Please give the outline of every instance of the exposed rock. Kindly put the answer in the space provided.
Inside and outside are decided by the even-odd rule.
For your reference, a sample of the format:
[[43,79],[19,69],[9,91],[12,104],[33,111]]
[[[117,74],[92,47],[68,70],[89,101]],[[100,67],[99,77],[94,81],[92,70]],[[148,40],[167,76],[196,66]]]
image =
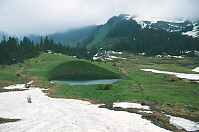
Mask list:
[[188,105],[187,108],[192,109],[198,110],[198,108],[190,105]]

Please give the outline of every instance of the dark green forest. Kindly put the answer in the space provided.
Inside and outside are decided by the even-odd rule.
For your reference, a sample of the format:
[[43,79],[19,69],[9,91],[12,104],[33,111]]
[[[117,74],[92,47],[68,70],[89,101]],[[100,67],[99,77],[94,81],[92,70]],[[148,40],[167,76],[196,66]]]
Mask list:
[[70,47],[66,45],[62,45],[59,41],[59,43],[54,42],[53,38],[49,40],[47,36],[43,39],[41,36],[40,43],[34,44],[34,42],[29,39],[30,38],[25,37],[19,42],[18,43],[18,39],[13,37],[9,37],[7,41],[4,36],[3,39],[0,44],[0,64],[12,64],[20,62],[22,62],[26,59],[35,57],[39,55],[39,54],[43,52],[47,52],[47,50],[51,50],[55,53],[59,53],[72,56],[76,56],[78,58],[91,60],[94,54],[97,52],[96,49],[92,48],[92,50],[89,50],[82,46],[78,45],[75,47]]
[[113,50],[124,51],[128,51],[136,53],[140,53],[144,52],[148,55],[154,55],[166,53],[172,55],[181,55],[182,51],[191,51],[191,52],[190,56],[194,56],[194,50],[199,50],[199,40],[198,38],[194,38],[190,36],[181,35],[181,33],[177,32],[169,32],[162,29],[159,29],[151,27],[142,28],[136,21],[132,19],[128,20],[125,19],[123,15],[119,15],[121,16],[115,16],[108,20],[108,22],[104,25],[102,25],[98,26],[98,31],[97,31],[93,34],[92,34],[84,40],[82,42],[83,45],[88,45],[96,40],[96,38],[101,38],[95,36],[102,36],[102,32],[98,32],[103,28],[107,28],[105,29],[109,31],[106,34],[106,38],[104,38],[99,41],[93,46],[107,48]]

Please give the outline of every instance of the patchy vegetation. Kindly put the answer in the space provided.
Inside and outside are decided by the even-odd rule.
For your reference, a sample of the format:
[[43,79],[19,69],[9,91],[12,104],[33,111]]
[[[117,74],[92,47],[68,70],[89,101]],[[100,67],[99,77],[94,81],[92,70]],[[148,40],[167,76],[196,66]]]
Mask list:
[[[198,109],[199,107],[199,91],[197,83],[192,83],[192,81],[187,79],[180,79],[174,76],[162,74],[158,74],[139,70],[144,68],[151,69],[161,70],[173,72],[189,73],[196,74],[196,72],[190,71],[199,66],[198,59],[194,58],[184,58],[180,59],[174,58],[151,58],[143,56],[139,56],[128,53],[123,53],[120,57],[126,58],[126,60],[118,59],[120,60],[101,62],[93,62],[80,60],[67,56],[61,55],[47,54],[45,53],[36,58],[31,59],[18,64],[13,65],[9,66],[1,67],[0,74],[0,79],[1,84],[7,82],[7,84],[25,82],[29,81],[34,80],[34,85],[38,87],[45,88],[49,88],[49,96],[53,97],[70,98],[76,99],[89,100],[93,102],[106,102],[104,101],[113,102],[125,101],[132,102],[132,101],[139,102],[144,102],[148,105],[155,110],[160,111],[164,111],[172,115],[176,115],[181,117],[185,117],[193,120],[198,121],[198,117],[199,113]],[[101,70],[98,71],[99,73],[107,71],[110,72],[106,74],[113,73],[115,75],[119,75],[118,69],[122,74],[122,80],[114,83],[110,85],[83,85],[85,86],[72,85],[61,83],[57,83],[51,84],[48,79],[52,71],[55,67],[62,67],[61,64],[68,64],[62,66],[70,68],[75,68],[72,66],[68,66],[69,62],[77,62],[80,64],[84,63],[90,67],[100,67],[106,69],[105,71]],[[11,76],[9,78],[5,75]],[[196,109],[189,109],[191,108],[198,108]],[[17,76],[18,73],[21,76]],[[10,79],[11,77],[14,79]]]

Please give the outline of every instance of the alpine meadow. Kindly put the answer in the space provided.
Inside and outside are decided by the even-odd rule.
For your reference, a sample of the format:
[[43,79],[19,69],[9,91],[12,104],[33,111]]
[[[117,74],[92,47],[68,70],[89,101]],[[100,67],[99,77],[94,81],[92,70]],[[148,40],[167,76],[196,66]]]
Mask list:
[[[130,132],[134,131],[139,132],[164,132],[175,131],[173,132],[199,131],[199,17],[197,12],[199,3],[197,0],[171,1],[163,0],[161,4],[158,0],[146,1],[124,0],[112,1],[98,0],[94,2],[87,0],[83,2],[79,0],[71,1],[70,0],[50,1],[44,0],[44,2],[19,0],[18,2],[11,0],[3,1],[0,4],[0,19],[3,20],[0,24],[0,132],[17,131],[43,131],[48,132],[57,131],[74,131],[119,132],[123,131]],[[14,12],[7,10],[12,8]],[[15,20],[11,17],[16,16]],[[20,21],[24,17],[24,21]]]

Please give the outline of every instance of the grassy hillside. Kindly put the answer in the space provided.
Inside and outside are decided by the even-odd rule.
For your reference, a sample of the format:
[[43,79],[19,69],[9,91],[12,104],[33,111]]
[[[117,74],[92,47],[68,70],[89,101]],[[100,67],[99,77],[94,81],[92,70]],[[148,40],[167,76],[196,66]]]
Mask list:
[[75,60],[73,61],[69,61],[65,63],[63,63],[53,68],[50,73],[50,78],[53,78],[53,76],[57,76],[67,74],[72,75],[72,74],[89,75],[98,78],[96,77],[103,78],[119,78],[120,75],[117,73],[116,72],[105,69],[100,66],[91,63],[86,61],[79,61]]
[[101,64],[94,62],[86,61],[63,55],[57,55],[44,53],[39,56],[39,57],[27,60],[22,63],[17,64],[8,66],[1,66],[0,71],[0,79],[6,81],[14,82],[19,83],[26,80],[22,77],[33,76],[38,77],[40,81],[48,82],[49,77],[53,74],[58,71],[69,71],[88,74],[104,75],[104,77],[114,77],[118,78],[120,75],[116,68],[113,67],[107,64]]

